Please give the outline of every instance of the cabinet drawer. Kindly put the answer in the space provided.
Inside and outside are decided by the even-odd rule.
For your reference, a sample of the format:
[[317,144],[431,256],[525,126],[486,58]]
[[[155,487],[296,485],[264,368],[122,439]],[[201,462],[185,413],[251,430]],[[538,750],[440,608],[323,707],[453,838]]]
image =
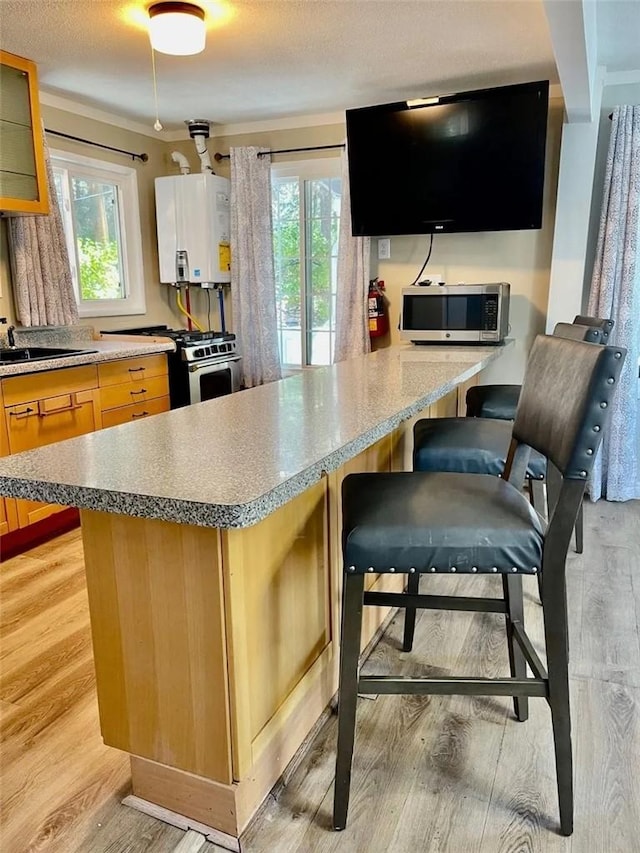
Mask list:
[[164,375],[155,377],[139,379],[126,383],[101,388],[99,392],[100,396],[100,407],[103,412],[115,408],[136,403],[142,403],[169,394],[168,376]]
[[152,377],[166,375],[168,370],[166,354],[145,356],[98,364],[99,387],[105,387],[132,381],[138,381]]
[[10,453],[17,453],[92,432],[95,428],[92,396],[84,391],[68,395],[63,395],[13,407],[6,408]]
[[147,401],[147,402],[124,406],[103,412],[102,417],[102,422],[103,428],[109,427],[141,419],[156,414],[170,410],[170,401],[168,396],[164,396]]
[[85,365],[79,367],[65,368],[18,376],[3,379],[2,384],[5,408],[45,398],[75,393],[97,388],[97,369],[95,365]]

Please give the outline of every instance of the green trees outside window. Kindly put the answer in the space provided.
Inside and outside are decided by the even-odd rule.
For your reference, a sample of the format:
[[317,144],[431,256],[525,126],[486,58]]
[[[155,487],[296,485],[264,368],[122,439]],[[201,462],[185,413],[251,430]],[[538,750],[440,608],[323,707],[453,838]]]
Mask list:
[[121,299],[124,294],[124,288],[121,249],[120,223],[117,186],[90,178],[68,174],[64,169],[54,169],[54,175],[59,204],[65,210],[67,222],[72,226],[74,242],[77,283],[81,300]]
[[298,176],[274,178],[272,199],[273,239],[279,336],[283,363],[296,365],[327,364],[332,361],[335,326],[336,277],[341,187],[339,178],[317,178],[305,180]]

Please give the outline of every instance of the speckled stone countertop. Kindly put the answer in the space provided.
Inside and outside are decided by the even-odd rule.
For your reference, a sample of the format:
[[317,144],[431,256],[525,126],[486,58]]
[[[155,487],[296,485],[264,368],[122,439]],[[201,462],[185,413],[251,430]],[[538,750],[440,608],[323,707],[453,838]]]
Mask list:
[[25,339],[24,335],[16,337],[17,347],[37,346],[61,347],[85,351],[81,354],[15,363],[0,364],[0,379],[12,376],[114,360],[176,350],[175,345],[170,339],[146,339],[142,337],[117,339],[113,336],[107,336],[102,340],[94,340],[90,338],[78,338],[70,340],[59,337]]
[[0,494],[140,517],[212,527],[241,528],[256,523],[319,480],[323,473],[334,470],[468,379],[508,349],[511,343],[498,347],[431,347],[395,346],[328,367],[306,371],[277,382],[5,458],[0,459]]

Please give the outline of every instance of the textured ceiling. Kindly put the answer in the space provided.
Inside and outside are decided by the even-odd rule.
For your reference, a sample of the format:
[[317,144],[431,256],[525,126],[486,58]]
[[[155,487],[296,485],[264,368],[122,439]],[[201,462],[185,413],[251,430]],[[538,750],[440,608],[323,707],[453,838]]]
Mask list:
[[[558,79],[542,0],[230,0],[196,0],[207,12],[208,32],[205,52],[192,58],[156,55],[159,113],[165,129],[180,128],[185,118],[202,117],[225,124],[339,111],[346,108],[444,92],[539,79]],[[38,62],[41,89],[149,126],[155,119],[149,42],[144,25],[148,2],[109,0],[0,0],[0,28],[3,48]]]

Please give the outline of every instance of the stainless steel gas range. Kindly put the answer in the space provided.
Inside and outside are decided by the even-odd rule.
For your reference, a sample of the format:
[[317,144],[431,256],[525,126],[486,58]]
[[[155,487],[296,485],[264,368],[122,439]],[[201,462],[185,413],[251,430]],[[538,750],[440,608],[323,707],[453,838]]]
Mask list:
[[216,398],[239,390],[241,377],[241,358],[237,351],[237,342],[234,334],[211,331],[202,332],[170,329],[166,326],[149,326],[130,329],[110,330],[103,333],[169,337],[176,343],[176,352],[168,354],[171,407],[175,408]]

